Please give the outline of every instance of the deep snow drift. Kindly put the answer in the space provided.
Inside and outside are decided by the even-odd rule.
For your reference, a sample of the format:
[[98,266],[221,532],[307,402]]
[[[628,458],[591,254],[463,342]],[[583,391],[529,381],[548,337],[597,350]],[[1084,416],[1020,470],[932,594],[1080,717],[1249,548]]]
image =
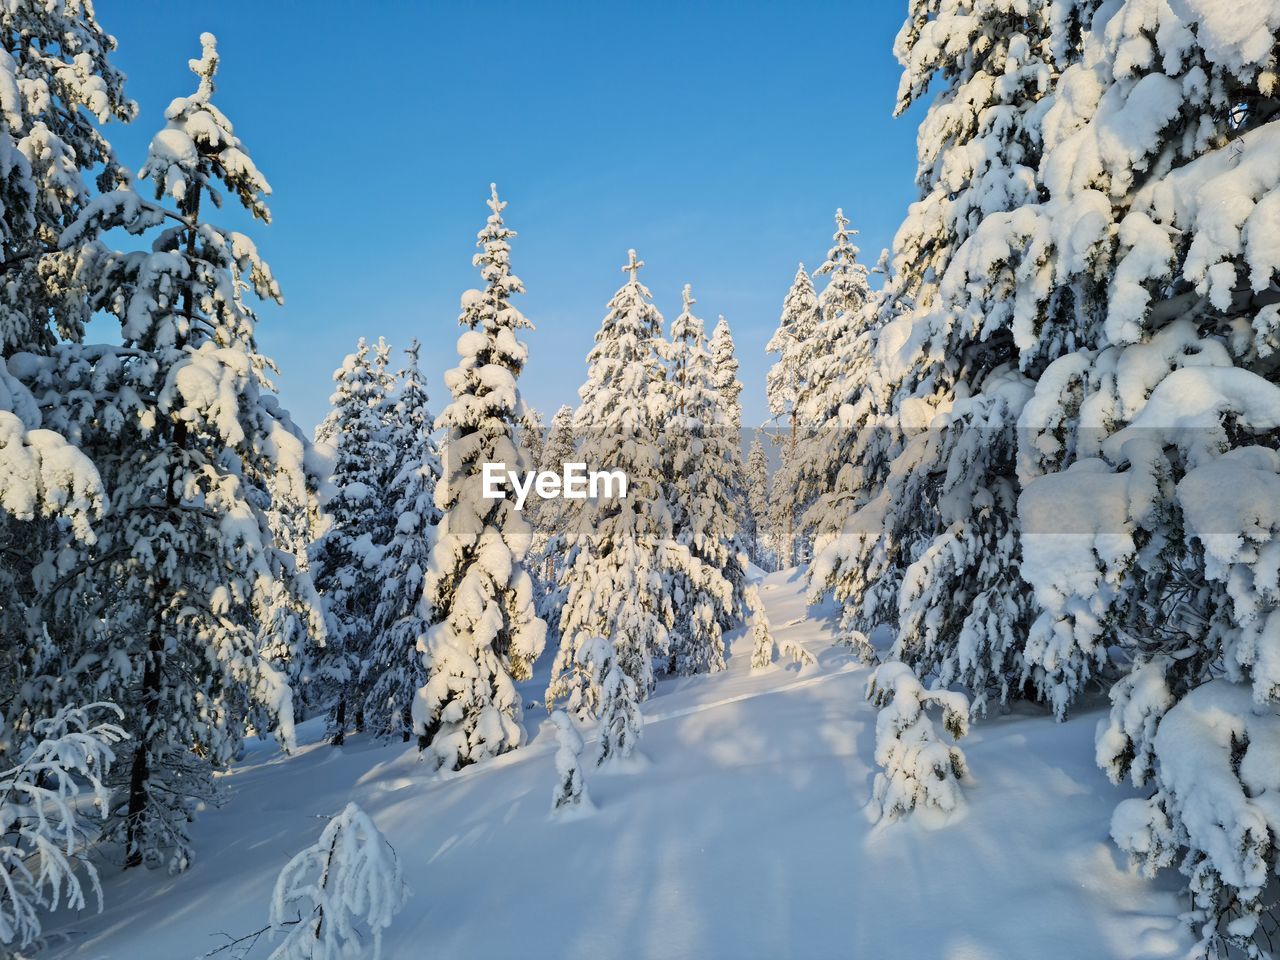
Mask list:
[[[830,643],[832,622],[805,617],[802,580],[793,572],[768,576],[762,592],[777,641],[797,640],[817,658],[817,665],[750,672],[750,640],[734,635],[727,673],[662,683],[647,704],[641,749],[651,762],[641,773],[604,776],[584,757],[584,773],[596,813],[568,823],[550,818],[557,737],[540,704],[528,708],[529,746],[443,780],[427,775],[414,750],[355,737],[342,749],[315,742],[323,723],[302,724],[299,755],[287,757],[260,743],[224,782],[232,795],[224,808],[203,812],[195,827],[197,858],[186,875],[104,870],[107,912],[63,919],[48,929],[72,937],[49,953],[84,960],[188,960],[265,925],[276,873],[352,799],[365,808],[396,849],[411,894],[387,935],[383,955],[392,960],[427,957],[703,958],[887,958],[957,960],[1153,960],[1186,955],[1190,942],[1174,918],[1181,907],[1170,888],[1138,879],[1108,839],[1109,815],[1123,793],[1110,786],[1093,761],[1093,732],[1102,707],[1082,709],[1064,725],[1027,711],[976,724],[962,744],[973,776],[963,808],[946,823],[921,815],[891,824],[872,824],[862,809],[872,794],[875,711],[862,699],[867,672]],[[548,658],[522,690],[527,701],[541,694]],[[265,937],[247,957],[265,959],[272,946]]]

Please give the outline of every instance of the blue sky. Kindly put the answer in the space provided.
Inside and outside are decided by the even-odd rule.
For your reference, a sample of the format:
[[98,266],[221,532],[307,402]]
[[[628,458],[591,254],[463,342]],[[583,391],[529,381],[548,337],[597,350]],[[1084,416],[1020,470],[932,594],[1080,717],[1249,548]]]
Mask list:
[[[261,310],[260,343],[281,369],[280,394],[308,430],[327,410],[331,373],[359,337],[385,335],[397,348],[419,337],[436,412],[447,402],[440,374],[455,362],[459,294],[479,282],[470,262],[491,180],[497,182],[514,230],[513,265],[529,289],[520,306],[535,324],[522,391],[546,415],[576,398],[593,338],[631,246],[647,263],[641,274],[668,320],[678,312],[681,286],[689,281],[709,329],[723,312],[738,342],[746,424],[765,418],[764,375],[771,360],[764,351],[798,260],[816,268],[828,247],[837,205],[860,230],[864,260],[874,263],[914,197],[915,117],[891,118],[899,71],[890,51],[906,3],[850,2],[623,3],[456,2],[229,0],[98,0],[98,17],[120,43],[117,60],[141,109],[136,123],[109,131],[124,163],[136,170],[169,101],[194,87],[185,63],[199,52],[200,31],[216,33],[222,60],[216,100],[273,186],[273,225],[250,228],[282,285],[287,304]],[[218,221],[243,229],[244,219],[230,213]]]

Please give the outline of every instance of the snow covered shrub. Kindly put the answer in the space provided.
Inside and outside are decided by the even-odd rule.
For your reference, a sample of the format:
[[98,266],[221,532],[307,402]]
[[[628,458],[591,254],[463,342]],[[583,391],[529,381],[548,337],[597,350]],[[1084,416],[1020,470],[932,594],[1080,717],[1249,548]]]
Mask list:
[[115,759],[113,747],[128,736],[115,721],[123,715],[113,704],[91,704],[85,707],[67,707],[33,725],[31,745],[17,751],[15,767],[0,771],[0,948],[26,948],[39,939],[42,928],[41,913],[65,906],[76,911],[86,908],[87,897],[78,872],[82,868],[102,910],[102,898],[95,867],[80,855],[84,833],[81,797],[87,786],[97,813],[104,819],[109,812],[109,792],[103,780]]
[[965,736],[968,730],[969,701],[963,694],[937,689],[926,691],[908,665],[890,660],[874,670],[867,684],[867,699],[880,708],[876,725],[876,762],[882,769],[875,777],[871,807],[877,819],[895,819],[920,807],[934,808],[945,813],[955,810],[962,803],[961,784],[968,775],[964,756],[959,748],[942,740],[928,712],[931,708],[939,710],[944,728],[955,740]]
[[351,803],[327,824],[318,841],[291,859],[278,876],[270,909],[271,930],[284,935],[267,960],[376,960],[381,954],[382,934],[408,898],[395,852],[365,812],[356,803]]
[[563,711],[557,710],[551,714],[551,720],[556,728],[558,745],[555,757],[557,777],[552,806],[552,814],[563,819],[590,812],[593,807],[586,789],[578,759],[583,747],[583,741],[569,716]]
[[[1280,715],[1274,705],[1258,706],[1247,687],[1220,679],[1200,686],[1169,708],[1169,691],[1159,679],[1131,686],[1130,694],[1142,687],[1142,696],[1132,696],[1120,708],[1129,715],[1163,714],[1153,736],[1136,735],[1131,751],[1140,751],[1149,759],[1131,764],[1135,782],[1153,781],[1156,789],[1150,798],[1124,800],[1113,813],[1112,837],[1148,877],[1175,863],[1188,879],[1193,907],[1183,918],[1198,932],[1201,956],[1219,956],[1228,945],[1251,959],[1270,956],[1260,944],[1277,929],[1275,877],[1280,867]],[[1124,767],[1120,762],[1109,768],[1113,775]]]

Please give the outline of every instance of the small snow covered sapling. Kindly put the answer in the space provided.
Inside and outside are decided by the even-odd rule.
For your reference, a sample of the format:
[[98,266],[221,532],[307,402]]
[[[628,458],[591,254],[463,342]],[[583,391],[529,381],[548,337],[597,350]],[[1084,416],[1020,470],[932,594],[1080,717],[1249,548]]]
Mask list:
[[640,735],[642,720],[639,709],[636,683],[623,671],[617,658],[611,655],[607,659],[607,665],[602,664],[604,676],[601,693],[600,734],[600,750],[598,760],[600,766],[622,766],[631,758]]
[[590,812],[593,806],[586,789],[578,759],[583,747],[582,739],[568,715],[564,711],[558,710],[551,714],[551,721],[556,727],[558,747],[555,757],[557,780],[553,796],[552,815],[565,818]]
[[277,880],[270,910],[270,928],[285,935],[267,960],[376,960],[381,955],[381,936],[408,897],[395,852],[365,812],[353,802],[331,819],[317,842],[299,853],[284,867]]
[[[26,948],[38,940],[42,931],[41,914],[63,905],[76,911],[86,908],[86,895],[76,869],[82,867],[102,910],[102,896],[95,868],[77,854],[82,834],[79,798],[86,784],[92,793],[94,806],[105,819],[109,811],[109,791],[102,781],[114,760],[113,746],[129,736],[113,721],[122,715],[114,704],[92,704],[83,708],[63,707],[54,716],[34,723],[35,743],[20,754],[17,766],[0,772],[0,955],[8,956],[5,948]],[[103,711],[110,715],[110,720],[98,719]]]
[[[744,591],[753,648],[751,666],[753,670],[764,669],[772,664],[775,644],[764,605],[759,595],[758,583],[748,583]],[[783,657],[789,657],[793,663],[799,666],[808,666],[816,663],[815,658],[805,649],[794,641],[782,641],[778,646]]]
[[957,740],[968,732],[969,701],[963,694],[942,690],[926,690],[908,666],[898,661],[889,661],[875,670],[867,684],[867,699],[881,709],[877,718],[875,760],[882,770],[876,775],[870,807],[876,819],[896,819],[920,806],[934,808],[945,813],[955,810],[962,801],[960,785],[967,777],[965,758],[959,748],[942,740],[928,714],[929,708],[940,708],[945,729]]
[[774,641],[767,616],[759,594],[758,586],[754,583],[748,583],[745,592],[745,599],[749,614],[750,634],[753,644],[753,651],[751,665],[753,670],[764,669],[772,664],[774,652]]

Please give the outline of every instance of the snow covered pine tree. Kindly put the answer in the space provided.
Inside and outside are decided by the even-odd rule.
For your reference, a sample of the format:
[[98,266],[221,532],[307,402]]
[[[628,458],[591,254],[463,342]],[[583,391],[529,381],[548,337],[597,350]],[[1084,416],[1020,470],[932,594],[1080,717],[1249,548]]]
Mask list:
[[280,300],[278,287],[248,236],[212,226],[201,219],[202,200],[221,182],[254,217],[267,221],[267,184],[237,139],[228,120],[211,102],[218,60],[213,35],[204,34],[201,57],[189,62],[200,83],[194,95],[173,100],[141,173],[155,183],[156,197],[173,199],[176,213],[123,188],[96,198],[60,240],[68,248],[112,225],[138,235],[163,225],[149,250],[116,253],[97,243],[82,254],[77,276],[91,294],[88,306],[120,317],[122,346],[80,347],[66,363],[41,366],[37,372],[54,396],[95,397],[95,403],[55,406],[47,415],[65,433],[75,429],[112,493],[92,549],[60,553],[50,605],[69,614],[59,630],[86,673],[65,678],[68,697],[79,687],[107,691],[123,709],[133,746],[121,769],[125,788],[110,834],[124,841],[127,866],[165,861],[180,870],[191,856],[185,825],[198,801],[213,798],[212,770],[231,761],[247,730],[275,730],[286,745],[293,741],[292,697],[286,674],[263,650],[276,642],[260,629],[278,620],[283,602],[320,638],[325,627],[308,579],[274,539],[270,515],[272,480],[282,471],[303,473],[296,430],[269,394],[271,362],[256,350],[253,312],[242,298],[246,288],[265,300]]
[[39,719],[51,717],[61,704],[60,678],[75,669],[51,638],[43,611],[48,585],[38,561],[46,552],[60,548],[69,534],[83,543],[94,536],[88,524],[102,506],[100,480],[90,460],[43,422],[41,403],[14,375],[46,360],[59,346],[81,340],[90,312],[75,267],[98,233],[88,231],[71,244],[59,245],[60,235],[79,217],[96,189],[109,192],[124,182],[124,172],[99,127],[112,119],[129,121],[137,108],[124,94],[124,76],[109,62],[116,43],[98,24],[91,4],[71,1],[57,4],[15,3],[0,5],[0,88],[5,91],[0,132],[0,348],[0,595],[6,599],[0,605],[0,765],[7,763],[7,748],[21,745]]
[[439,455],[433,438],[434,420],[429,411],[424,379],[418,365],[419,345],[416,339],[405,352],[409,360],[397,375],[390,436],[390,461],[387,503],[392,505],[393,538],[382,553],[378,574],[381,592],[373,624],[373,647],[370,653],[365,710],[367,720],[379,735],[386,736],[399,732],[406,742],[412,733],[412,703],[417,691],[426,681],[416,643],[428,626],[422,608],[423,577],[429,563],[431,547],[440,515],[433,499],[441,471]]
[[1075,23],[1069,5],[916,1],[894,47],[904,71],[899,90],[899,113],[923,96],[932,83],[939,88],[919,131],[918,200],[895,237],[893,257],[876,330],[869,396],[876,407],[855,433],[874,427],[886,431],[864,458],[852,458],[878,495],[868,503],[852,497],[829,526],[837,534],[825,544],[811,571],[815,590],[832,589],[845,608],[845,625],[851,637],[883,625],[897,629],[893,655],[924,677],[972,690],[974,711],[1025,693],[1022,643],[1031,619],[1026,591],[1017,574],[1021,558],[1017,524],[1017,419],[1034,383],[1019,367],[1043,362],[1041,344],[1025,344],[998,285],[979,295],[966,281],[1004,275],[994,263],[982,274],[966,259],[987,250],[972,241],[979,224],[1039,198],[1040,114],[1036,106],[1049,89],[1054,68],[1053,31]]
[[834,244],[815,275],[830,278],[818,301],[822,320],[818,328],[818,347],[810,375],[812,384],[804,417],[813,427],[796,456],[814,494],[801,519],[801,528],[819,553],[831,537],[842,534],[844,522],[877,491],[866,461],[874,459],[882,439],[876,430],[879,402],[885,399],[875,367],[879,298],[870,291],[867,268],[858,260],[860,250],[852,241],[859,231],[851,230],[841,208],[837,210]]
[[663,497],[663,472],[654,414],[666,384],[657,351],[663,319],[636,274],[643,264],[631,249],[625,271],[630,277],[612,298],[588,360],[588,378],[579,391],[581,402],[575,417],[575,431],[581,439],[580,461],[624,471],[629,481],[628,497],[588,501],[575,534],[565,572],[566,603],[561,613],[561,639],[546,696],[548,706],[563,700],[569,713],[579,716],[599,716],[603,674],[591,660],[595,637],[605,637],[616,650],[616,658],[640,697],[647,697],[654,684],[654,659],[668,656],[670,605],[662,570],[662,551],[672,543],[669,514]]
[[[562,498],[542,502],[535,514],[536,528],[529,561],[538,568],[537,578],[541,587],[538,614],[547,623],[548,639],[558,641],[560,634],[560,618],[566,595],[563,584],[565,573],[565,558],[572,540],[572,532],[581,518],[581,507]],[[561,473],[569,462],[577,462],[577,442],[574,427],[574,410],[566,404],[557,409],[542,450],[541,469]]]
[[669,669],[679,676],[725,669],[723,632],[745,619],[737,599],[746,576],[739,563],[733,484],[740,465],[734,451],[738,431],[730,425],[726,399],[717,390],[702,321],[690,312],[694,302],[689,285],[684,285],[683,310],[671,326],[671,341],[662,346],[669,364],[667,390],[671,416],[664,418],[668,426],[663,444],[665,488],[675,542],[689,553],[679,557],[679,569],[672,572]]
[[436,504],[443,512],[424,579],[424,604],[431,624],[419,641],[428,680],[413,702],[413,721],[421,746],[435,765],[454,770],[517,748],[523,741],[522,704],[512,681],[527,679],[545,641],[545,624],[535,614],[533,581],[522,564],[533,532],[511,499],[485,499],[481,477],[483,463],[501,463],[514,470],[526,469],[515,436],[525,411],[515,382],[527,359],[527,346],[516,339],[516,331],[533,326],[509,300],[525,288],[510,269],[510,238],[516,234],[505,226],[496,187],[491,187],[490,215],[476,242],[481,249],[473,258],[486,287],[463,294],[460,324],[468,328],[458,339],[459,366],[445,374],[453,398],[436,422],[445,431],[443,476],[436,492]]
[[332,701],[329,726],[333,744],[343,745],[349,724],[363,729],[364,698],[379,625],[376,618],[380,594],[386,582],[380,567],[387,532],[392,526],[384,480],[393,455],[384,420],[384,408],[387,403],[386,381],[370,360],[366,343],[361,337],[355,353],[348,355],[333,376],[337,388],[331,398],[332,410],[317,430],[317,440],[332,443],[334,463],[329,482],[328,524],[312,549],[313,577],[324,602],[328,625],[328,641],[318,657],[312,682],[320,687],[321,695]]
[[[1280,491],[1280,398],[1275,361],[1280,325],[1280,181],[1276,75],[1280,14],[1275,5],[1199,1],[1162,5],[1128,2],[1100,6],[1080,36],[1081,56],[1063,71],[1044,116],[1044,200],[1011,223],[982,224],[988,256],[1008,261],[1001,292],[1026,338],[1070,306],[1075,349],[1048,365],[1023,413],[1020,465],[1025,485],[1018,507],[1024,530],[1024,571],[1040,608],[1025,653],[1039,689],[1061,713],[1092,680],[1130,669],[1111,689],[1112,714],[1098,736],[1097,759],[1112,779],[1150,788],[1150,797],[1122,802],[1112,823],[1113,838],[1149,873],[1176,864],[1187,877],[1201,955],[1271,956],[1279,919],[1274,910],[1279,827],[1272,800],[1280,788],[1275,758],[1280,731],[1280,597],[1276,586]],[[1020,260],[1036,257],[1034,274]]]
[[760,431],[756,430],[753,435],[744,471],[744,495],[746,526],[743,533],[752,563],[764,570],[774,569],[775,545],[774,529],[769,520],[771,497],[768,455],[761,440]]
[[817,329],[820,316],[816,293],[807,270],[801,262],[786,298],[778,327],[767,345],[767,351],[779,357],[767,374],[767,394],[771,416],[783,424],[783,433],[777,440],[782,444],[781,463],[773,487],[786,492],[786,496],[775,498],[771,522],[778,532],[778,563],[786,569],[796,562],[796,530],[804,500],[803,492],[795,486],[799,468],[799,447],[810,426],[801,419],[811,393],[810,372],[816,361]]

